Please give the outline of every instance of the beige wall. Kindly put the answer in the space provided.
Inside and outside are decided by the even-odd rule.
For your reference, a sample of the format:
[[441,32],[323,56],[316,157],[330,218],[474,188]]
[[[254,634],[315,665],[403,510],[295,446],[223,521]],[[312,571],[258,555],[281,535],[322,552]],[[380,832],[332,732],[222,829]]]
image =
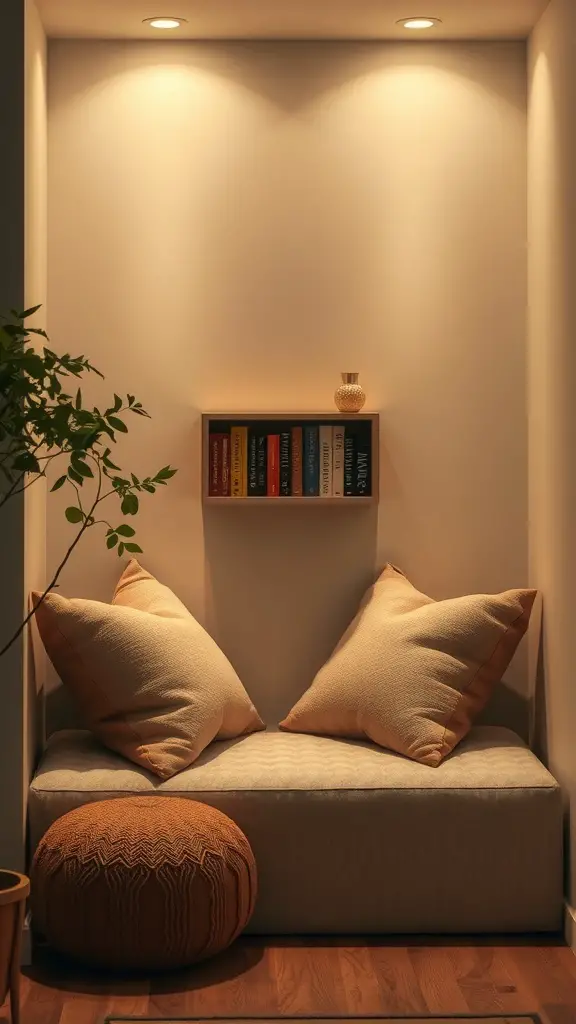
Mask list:
[[[563,784],[573,815],[576,802],[576,689],[573,681],[576,662],[576,635],[573,600],[573,579],[576,566],[576,292],[574,271],[576,266],[576,144],[575,121],[576,99],[576,7],[572,0],[553,0],[532,36],[530,61],[529,152],[529,256],[530,292],[529,343],[530,365],[530,465],[531,579],[544,593],[545,607],[544,645],[541,654],[541,673],[546,705],[545,740],[552,769]],[[572,825],[570,902],[576,905],[574,886],[576,858],[576,828]]]
[[[524,585],[527,580],[527,457],[525,383],[526,231],[526,53],[522,44],[139,44],[58,41],[50,46],[49,257],[50,330],[60,347],[86,352],[107,375],[110,390],[137,392],[154,416],[152,424],[136,420],[122,451],[124,462],[139,473],[172,461],[181,472],[167,491],[145,503],[138,525],[146,564],[172,586],[221,641],[264,713],[274,721],[305,687],[343,628],[376,566],[391,558],[435,597]],[[330,409],[339,370],[361,370],[370,409],[382,411],[382,491],[379,511],[266,508],[212,509],[203,516],[199,498],[199,414],[201,410]],[[63,592],[108,598],[119,568],[99,538],[86,541],[64,576]],[[63,501],[50,501],[49,551],[54,562],[72,536],[62,516]],[[522,725],[521,696],[528,694],[528,670],[521,656],[510,674],[512,720]]]

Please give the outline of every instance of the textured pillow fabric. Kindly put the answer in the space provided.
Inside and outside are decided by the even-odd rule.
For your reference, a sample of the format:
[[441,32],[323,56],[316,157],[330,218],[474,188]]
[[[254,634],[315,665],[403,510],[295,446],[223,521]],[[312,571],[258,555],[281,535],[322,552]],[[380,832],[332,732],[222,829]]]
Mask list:
[[265,728],[228,659],[175,595],[132,560],[121,577],[112,605],[90,600],[68,599],[51,593],[37,609],[36,617],[43,643],[56,671],[75,696],[88,725],[102,743],[165,780],[193,763],[211,740],[232,738]]
[[495,684],[500,680],[528,626],[536,590],[514,590],[498,595],[478,595],[437,602],[418,592],[399,570],[388,564],[374,586],[366,593],[357,615],[322,670],[280,726],[289,731],[353,738],[364,738],[423,763],[436,767],[467,733],[476,714],[484,707]]

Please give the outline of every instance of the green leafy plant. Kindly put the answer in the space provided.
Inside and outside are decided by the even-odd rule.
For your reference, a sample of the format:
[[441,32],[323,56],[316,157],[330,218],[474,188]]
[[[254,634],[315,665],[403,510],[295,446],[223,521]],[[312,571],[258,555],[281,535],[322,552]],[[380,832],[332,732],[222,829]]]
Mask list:
[[[62,471],[50,489],[54,492],[66,487],[71,491],[71,501],[65,511],[66,521],[79,528],[55,573],[36,605],[24,619],[15,633],[0,650],[1,657],[18,638],[48,593],[56,587],[62,571],[83,535],[93,527],[104,526],[106,547],[116,550],[119,556],[143,551],[135,540],[135,529],[119,518],[137,515],[142,494],[153,495],[159,487],[165,486],[177,471],[167,464],[153,475],[142,478],[122,470],[111,458],[117,435],[128,433],[126,418],[132,415],[151,418],[133,394],[123,398],[115,394],[108,409],[86,408],[80,386],[69,394],[69,385],[87,374],[103,375],[83,356],[59,355],[49,347],[49,339],[45,331],[27,326],[25,322],[41,308],[37,306],[20,313],[12,309],[9,315],[0,315],[0,509],[58,466]],[[117,517],[102,518],[101,505],[114,498],[119,508]]]

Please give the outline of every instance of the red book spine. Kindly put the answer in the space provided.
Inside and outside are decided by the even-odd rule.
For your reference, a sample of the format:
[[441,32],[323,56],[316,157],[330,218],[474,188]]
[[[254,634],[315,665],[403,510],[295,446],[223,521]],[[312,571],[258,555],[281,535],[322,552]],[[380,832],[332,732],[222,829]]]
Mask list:
[[291,448],[292,454],[292,471],[291,492],[292,496],[303,496],[303,464],[302,460],[303,440],[303,428],[298,426],[292,428],[292,444]]
[[280,439],[279,435],[268,435],[267,452],[267,496],[279,496],[280,484]]
[[222,484],[223,444],[223,434],[218,434],[212,433],[209,437],[209,495],[218,497],[223,495]]
[[231,460],[231,455],[230,434],[225,433],[221,435],[222,437],[222,455],[220,467],[220,476],[219,481],[220,493],[222,496],[229,497],[231,493],[231,476],[230,472]]

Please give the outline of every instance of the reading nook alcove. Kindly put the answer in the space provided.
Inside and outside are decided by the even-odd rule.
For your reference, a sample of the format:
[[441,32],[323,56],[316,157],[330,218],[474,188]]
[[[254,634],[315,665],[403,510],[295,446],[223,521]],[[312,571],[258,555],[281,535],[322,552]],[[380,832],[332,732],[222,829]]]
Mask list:
[[[561,932],[575,949],[572,827],[565,819],[576,798],[573,598],[574,374],[572,262],[576,245],[574,145],[576,6],[568,0],[435,0],[427,12],[399,0],[184,0],[174,9],[164,0],[5,0],[1,70],[0,315],[0,376],[15,338],[37,349],[9,380],[32,415],[23,435],[22,490],[2,506],[0,620],[12,643],[3,659],[0,763],[3,797],[0,869],[32,877],[31,911],[22,946],[109,965],[107,929],[117,938],[118,961],[149,971],[168,963],[182,968],[251,935],[167,997],[162,982],[85,1012],[177,1017],[225,1012],[360,1014],[539,1013],[547,1024],[576,1001]],[[546,934],[547,979],[522,987],[535,934]],[[57,426],[39,439],[31,405],[40,392]],[[54,984],[53,1022],[69,1019],[68,988]],[[23,985],[23,1024],[34,1018],[37,978]],[[445,948],[410,945],[413,935],[448,936]],[[10,472],[11,435],[5,406],[1,441]],[[59,928],[59,894],[77,908]],[[454,936],[481,936],[487,957]],[[497,936],[521,934],[518,950]]]

